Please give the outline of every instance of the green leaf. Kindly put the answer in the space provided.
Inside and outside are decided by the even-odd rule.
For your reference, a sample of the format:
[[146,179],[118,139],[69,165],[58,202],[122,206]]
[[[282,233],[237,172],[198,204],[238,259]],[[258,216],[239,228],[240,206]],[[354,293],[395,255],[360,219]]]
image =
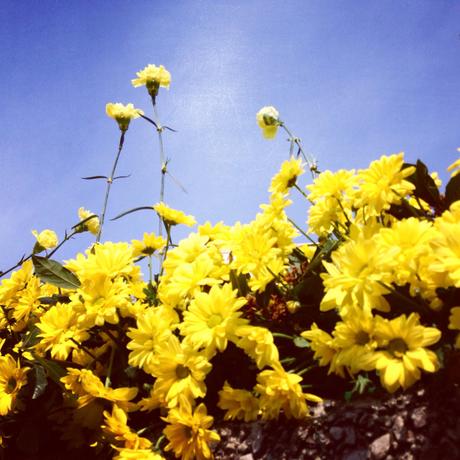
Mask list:
[[308,348],[310,347],[310,343],[304,338],[300,336],[298,336],[294,338],[293,342],[296,347],[301,348]]
[[61,288],[71,289],[75,289],[80,286],[80,282],[76,276],[69,270],[62,266],[59,262],[44,257],[34,256],[32,258],[35,270],[35,274],[44,282],[48,283]]
[[445,198],[446,196],[446,204],[448,208],[453,202],[460,200],[460,174],[458,174],[451,178],[446,187]]
[[47,377],[45,369],[41,366],[34,366],[35,374],[35,385],[32,396],[32,399],[36,399],[40,397],[45,391],[48,384]]
[[61,378],[67,374],[66,370],[60,366],[60,365],[53,361],[48,360],[34,355],[35,362],[36,360],[42,367],[46,369],[47,373],[47,376],[60,386],[62,386]]
[[238,276],[235,270],[231,270],[230,273],[230,279],[232,284],[232,288],[238,290],[238,294],[241,296],[245,297],[250,291],[250,290],[247,283],[247,279],[245,275],[240,273]]
[[417,160],[415,167],[416,167],[415,175],[413,183],[414,183],[416,187],[414,192],[415,196],[422,199],[430,205],[434,207],[439,206],[441,200],[439,191],[433,179],[430,175],[427,167],[421,160]]

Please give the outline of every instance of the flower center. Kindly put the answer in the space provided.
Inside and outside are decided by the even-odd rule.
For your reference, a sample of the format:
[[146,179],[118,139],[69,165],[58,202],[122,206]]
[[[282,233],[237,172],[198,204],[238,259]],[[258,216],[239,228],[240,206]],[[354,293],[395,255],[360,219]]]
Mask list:
[[370,338],[369,334],[365,331],[361,330],[355,336],[355,340],[356,344],[361,345],[366,345],[370,340]]
[[14,377],[10,377],[8,381],[7,382],[5,390],[6,393],[9,394],[13,393],[16,389],[17,385],[17,381]]
[[210,316],[207,322],[208,326],[211,328],[212,328],[218,325],[222,322],[222,316],[218,314],[214,314]]
[[178,364],[175,371],[178,379],[183,379],[190,375],[190,370],[185,366],[181,364]]
[[390,341],[387,348],[389,352],[393,354],[393,356],[400,358],[408,349],[406,342],[401,338],[395,338]]

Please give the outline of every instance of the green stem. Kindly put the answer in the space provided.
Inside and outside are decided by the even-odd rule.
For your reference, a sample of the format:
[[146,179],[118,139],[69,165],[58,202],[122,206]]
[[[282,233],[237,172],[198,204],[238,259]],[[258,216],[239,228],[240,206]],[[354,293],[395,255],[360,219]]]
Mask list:
[[96,240],[96,243],[99,243],[102,235],[102,231],[105,218],[106,211],[111,187],[121,152],[123,147],[125,135],[125,131],[121,131],[121,133],[118,150],[112,169],[111,173],[107,181],[107,185],[102,214],[101,213],[101,218],[99,230]]
[[92,358],[96,361],[99,361],[99,359],[83,345],[77,341],[73,338],[70,338],[71,341],[75,344],[82,350]]
[[113,363],[115,355],[115,344],[113,344],[113,346],[111,348],[111,352],[110,357],[108,370],[107,375],[105,381],[105,386],[106,388],[110,386],[111,382],[111,375],[113,367]]
[[294,337],[287,334],[282,333],[278,332],[272,332],[273,337],[283,338],[286,339],[290,340],[294,340]]
[[148,259],[149,278],[149,283],[152,284],[153,275],[152,274],[152,256],[153,255],[149,254]]
[[311,237],[300,228],[292,219],[288,218],[288,220],[299,232],[313,244],[318,247],[318,243],[314,241]]
[[[160,202],[164,202],[165,182],[165,176],[167,172],[167,162],[165,158],[164,150],[163,135],[163,128],[159,119],[156,103],[156,97],[152,95],[152,102],[154,114],[154,120],[156,125],[156,129],[158,134],[160,153],[160,160],[161,164],[160,175]],[[159,217],[159,235],[162,236],[162,226],[161,217]]]
[[316,173],[318,173],[316,162],[311,155],[307,155],[303,149],[300,139],[294,136],[284,123],[285,122],[280,122],[280,126],[285,130],[289,137],[290,145],[290,155],[294,154],[293,153],[293,146],[297,144],[299,151],[302,155],[310,170],[313,178],[315,178]]
[[295,183],[294,186],[308,201],[310,201],[307,194],[296,184],[298,183]]

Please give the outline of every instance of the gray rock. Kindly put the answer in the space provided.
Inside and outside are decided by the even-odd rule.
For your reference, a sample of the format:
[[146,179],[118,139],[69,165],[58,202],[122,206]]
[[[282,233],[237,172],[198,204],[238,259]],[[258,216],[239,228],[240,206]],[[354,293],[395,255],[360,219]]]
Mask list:
[[411,417],[414,427],[419,428],[426,426],[427,422],[427,408],[423,406],[417,408],[412,411]]
[[386,433],[373,441],[370,446],[371,458],[378,460],[382,459],[386,457],[390,449],[391,445],[391,437],[390,433]]
[[239,460],[254,460],[254,458],[252,454],[250,453],[248,454],[246,454],[242,456],[240,456]]
[[332,438],[334,441],[338,441],[342,439],[344,435],[344,431],[343,428],[335,426],[334,426],[329,429],[329,433]]
[[342,460],[366,460],[367,458],[367,451],[363,449],[358,449],[360,450],[356,450],[346,453],[342,458]]

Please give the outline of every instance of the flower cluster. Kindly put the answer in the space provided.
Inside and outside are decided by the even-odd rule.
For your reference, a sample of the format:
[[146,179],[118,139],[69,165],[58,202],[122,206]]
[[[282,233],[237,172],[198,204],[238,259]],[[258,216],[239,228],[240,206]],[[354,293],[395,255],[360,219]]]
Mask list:
[[[138,209],[154,209],[167,231],[167,239],[148,230],[140,241],[97,243],[63,263],[36,254],[57,245],[57,237],[52,231],[36,232],[36,247],[0,285],[0,414],[8,422],[0,426],[0,437],[6,444],[30,423],[29,413],[36,411],[48,421],[35,429],[54,437],[58,447],[102,458],[160,460],[168,450],[183,459],[211,459],[213,445],[220,437],[212,428],[215,418],[250,421],[309,417],[311,403],[318,403],[330,373],[341,377],[344,385],[334,384],[336,392],[354,393],[358,378],[390,392],[408,388],[423,377],[439,371],[460,346],[460,179],[457,161],[449,169],[453,174],[442,195],[437,174],[429,174],[423,162],[407,165],[402,153],[381,157],[362,170],[324,171],[304,188],[299,184],[305,165],[295,155],[284,161],[270,182],[268,200],[250,223],[232,225],[204,223],[175,245],[171,235],[175,225],[195,226],[195,218],[162,203]],[[169,87],[170,75],[163,67],[148,66],[138,74],[133,86],[145,85],[154,98],[159,86]],[[296,225],[286,212],[296,191],[310,202],[307,225]],[[265,107],[256,117],[266,137],[273,137],[281,124],[276,109]],[[100,219],[81,207],[74,234],[87,230],[100,237]],[[121,124],[141,113],[132,107],[110,106],[107,112]],[[159,258],[159,272],[145,281],[140,266],[142,258]]]

